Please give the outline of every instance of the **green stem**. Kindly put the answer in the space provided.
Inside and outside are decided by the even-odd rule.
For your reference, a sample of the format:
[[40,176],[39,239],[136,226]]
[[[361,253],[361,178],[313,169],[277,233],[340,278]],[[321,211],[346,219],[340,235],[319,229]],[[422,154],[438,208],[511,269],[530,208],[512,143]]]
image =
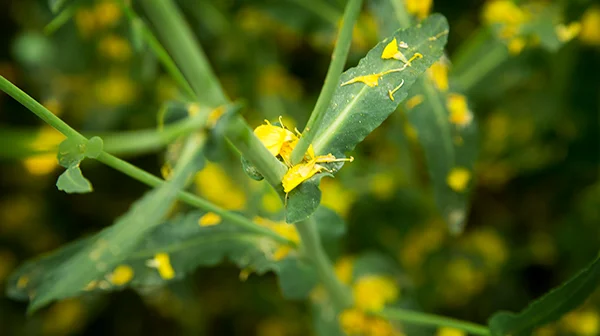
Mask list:
[[[283,244],[294,245],[294,243],[287,239],[268,229],[258,225],[243,216],[226,210],[210,202],[196,196],[188,192],[180,191],[178,197],[180,200],[190,205],[206,211],[213,212],[219,215],[224,219],[229,221],[251,232],[259,233],[267,236]],[[103,151],[97,160],[139,181],[152,187],[156,187],[166,182],[165,181],[131,164]]]
[[241,153],[247,160],[251,162],[264,177],[266,181],[278,191],[282,189],[281,181],[287,170],[287,169],[276,157],[272,155],[254,134],[242,118],[241,116],[237,116],[227,124],[226,135],[228,139]]
[[338,85],[340,76],[344,68],[352,40],[352,31],[361,9],[362,0],[349,0],[344,13],[342,27],[339,33],[332,56],[332,57],[322,90],[304,130],[302,136],[292,153],[291,159],[293,164],[299,163],[303,158],[313,139],[320,125],[319,125],[331,101],[333,95]]
[[170,143],[179,136],[187,135],[201,128],[206,118],[199,118],[191,117],[166,125],[162,131],[151,129],[128,131],[116,133],[98,134],[93,134],[102,137],[104,144],[104,150],[112,154],[119,155],[129,155],[150,152],[160,149]]
[[347,288],[340,282],[335,273],[331,262],[323,249],[314,219],[310,218],[295,224],[301,239],[301,245],[305,254],[315,266],[317,273],[322,284],[328,292],[335,307],[339,311],[352,306],[352,298],[348,288]]
[[35,114],[41,119],[67,137],[80,141],[88,140],[86,138],[55,115],[35,100],[2,76],[0,76],[0,89],[19,102],[28,109]]
[[[54,128],[66,136],[83,142],[88,140],[84,136],[72,128],[35,100],[3,77],[0,75],[0,89],[8,94]],[[223,209],[190,193],[186,192],[180,191],[178,195],[179,199],[191,205],[207,211],[215,212],[223,218],[229,220],[233,223],[250,231],[260,233],[268,236],[284,244],[294,245],[294,243],[270,230],[256,224],[242,216]],[[164,181],[157,177],[141,169],[106,152],[102,152],[97,160],[141,182],[153,187],[161,185]]]
[[200,102],[207,104],[210,107],[216,107],[225,104],[228,100],[211,68],[209,63],[204,53],[195,39],[191,29],[177,7],[172,0],[143,0],[139,1],[150,19],[157,29],[160,38],[191,86]]
[[387,308],[380,312],[374,313],[372,314],[386,319],[399,321],[411,324],[440,327],[439,326],[449,327],[459,329],[471,334],[485,336],[490,335],[489,329],[485,326],[473,323],[436,315],[417,312],[403,309],[393,308]]
[[194,99],[196,95],[194,91],[173,60],[152,32],[133,10],[130,6],[121,1],[121,7],[130,21],[132,26],[138,26],[138,29],[142,32],[142,37],[158,58],[168,72],[184,91],[188,99]]

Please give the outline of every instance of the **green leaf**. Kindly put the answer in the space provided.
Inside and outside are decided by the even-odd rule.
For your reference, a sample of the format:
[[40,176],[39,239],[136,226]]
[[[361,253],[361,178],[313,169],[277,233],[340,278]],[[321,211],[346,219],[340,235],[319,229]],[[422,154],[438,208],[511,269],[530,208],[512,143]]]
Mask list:
[[81,171],[78,166],[74,166],[69,168],[62,173],[59,177],[57,181],[56,185],[58,189],[67,193],[86,193],[94,191],[91,184],[92,183],[83,176]]
[[102,153],[103,149],[103,140],[99,137],[95,136],[93,137],[87,141],[85,151],[84,153],[86,157],[91,158],[96,158]]
[[60,143],[57,157],[60,165],[66,168],[74,167],[79,165],[81,161],[85,158],[85,154],[86,148],[85,143],[75,140],[71,138],[64,139],[64,141]]
[[[163,285],[171,281],[179,280],[201,266],[213,266],[228,258],[245,272],[262,274],[271,270],[279,274],[279,284],[284,296],[290,299],[306,298],[317,282],[316,274],[312,267],[292,254],[281,261],[273,261],[272,254],[280,245],[276,242],[262,235],[245,231],[227,221],[211,226],[199,226],[200,219],[207,213],[194,211],[184,215],[181,215],[156,227],[140,241],[118,262],[111,262],[103,271],[93,270],[91,276],[86,278],[87,282],[80,282],[71,289],[71,295],[79,295],[86,292],[85,288],[88,283],[96,284],[86,290],[103,292],[121,289],[125,286],[140,288]],[[27,262],[12,274],[8,282],[7,293],[12,299],[27,300],[31,294],[42,291],[46,275],[62,265],[73,255],[82,255],[88,252],[90,246],[96,245],[114,230],[114,225],[91,237],[74,242],[40,259]],[[162,278],[157,270],[149,265],[158,252],[169,254],[170,263],[174,271],[174,276],[171,280]],[[112,283],[110,277],[113,270],[118,265],[125,265],[133,269],[133,277],[130,282],[120,285]],[[110,251],[116,249],[115,245],[107,242],[104,248]],[[325,210],[320,216],[329,216],[329,212]],[[90,264],[97,266],[100,260]],[[124,254],[122,247],[119,254]],[[77,268],[71,271],[77,273]]]
[[51,10],[53,14],[57,14],[61,9],[63,7],[64,7],[67,2],[71,0],[48,0],[48,3]]
[[491,330],[492,336],[522,336],[531,335],[534,328],[541,326],[559,319],[565,314],[581,305],[594,291],[600,282],[600,257],[597,257],[594,261],[578,274],[563,284],[532,303],[520,313],[502,312],[496,313],[489,321],[489,326]]
[[[357,67],[348,70],[341,75],[340,84],[324,117],[315,138],[313,144],[316,154],[326,154],[331,153],[340,157],[351,150],[386,119],[406,97],[410,88],[420,75],[442,56],[447,37],[448,23],[442,15],[434,14],[417,26],[398,30],[369,51],[365,58],[361,59]],[[370,87],[360,82],[342,86],[341,84],[349,81],[359,76],[375,74],[395,69],[402,69],[404,62],[397,60],[381,59],[382,51],[394,37],[398,42],[403,41],[408,45],[408,49],[399,49],[407,58],[411,58],[416,52],[422,54],[424,58],[413,60],[412,65],[399,72],[390,73],[380,78],[378,86]],[[394,100],[389,98],[389,91],[394,90],[401,84],[403,79],[405,83],[393,94]]]
[[[351,150],[388,117],[407,96],[410,87],[424,71],[442,56],[447,37],[448,25],[446,20],[442,15],[434,14],[417,26],[398,30],[374,47],[359,63],[357,67],[348,70],[342,74],[339,85],[317,131],[313,144],[316,154],[334,154],[337,158],[342,157]],[[286,210],[286,220],[292,224],[307,218],[317,209],[320,200],[319,181],[324,174],[317,174],[289,193]],[[341,84],[361,76],[381,73],[395,69],[402,69],[404,62],[397,60],[381,59],[383,50],[395,37],[397,42],[404,41],[409,47],[400,51],[409,59],[416,53],[422,54],[424,58],[413,60],[411,66],[405,67],[403,71],[388,73],[380,78],[377,86],[370,87],[361,82],[345,85]],[[341,168],[341,164],[328,164],[328,168],[334,170]],[[394,89],[394,100],[390,99],[390,93]]]
[[[463,231],[468,205],[470,182],[464,190],[456,191],[449,187],[447,180],[450,173],[454,168],[465,169],[470,172],[470,180],[473,180],[473,167],[478,153],[477,140],[477,125],[474,119],[464,126],[456,126],[449,121],[450,112],[447,107],[449,93],[439,90],[430,78],[423,76],[417,80],[416,84],[410,89],[408,97],[423,101],[415,106],[408,99],[403,104],[409,123],[416,130],[417,138],[423,150],[437,205],[451,232],[457,234]],[[380,35],[386,35],[398,26],[408,24],[410,17],[403,7],[394,6],[388,1],[376,1],[370,6],[378,19]],[[453,86],[449,88],[453,95],[458,93]],[[399,18],[404,18],[402,23]]]
[[131,255],[131,253],[150,232],[163,221],[163,217],[168,213],[179,192],[183,189],[192,175],[197,171],[197,166],[203,162],[200,147],[204,143],[199,139],[188,143],[171,179],[148,193],[133,205],[127,213],[116,221],[114,225],[103,231],[76,253],[70,253],[55,266],[41,274],[34,292],[28,292],[32,298],[28,311],[32,313],[54,300],[61,299],[77,295],[91,282],[104,276],[123,260]]
[[247,176],[248,176],[254,180],[259,181],[263,181],[264,177],[252,163],[251,163],[243,156],[241,156],[241,161],[242,167]]

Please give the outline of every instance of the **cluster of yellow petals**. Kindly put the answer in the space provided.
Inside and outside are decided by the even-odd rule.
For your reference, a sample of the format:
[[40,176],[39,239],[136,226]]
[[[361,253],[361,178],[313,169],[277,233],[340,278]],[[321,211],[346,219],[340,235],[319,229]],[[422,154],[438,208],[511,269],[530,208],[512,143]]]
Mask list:
[[457,192],[464,192],[466,189],[471,178],[471,172],[465,168],[460,167],[456,167],[451,170],[447,176],[447,183],[449,187],[453,190]]
[[428,16],[429,12],[430,13],[433,2],[432,0],[406,0],[405,2],[406,10],[411,14],[416,16],[417,18],[422,19]]
[[449,112],[449,121],[453,124],[462,127],[469,125],[473,119],[473,115],[468,106],[467,98],[463,95],[455,93],[450,93],[447,98],[446,106]]
[[344,332],[349,336],[403,336],[404,334],[397,330],[385,319],[368,315],[357,309],[349,309],[342,312],[339,317],[340,324]]
[[110,282],[115,285],[117,286],[121,286],[126,284],[130,282],[132,279],[134,275],[134,271],[133,271],[132,267],[131,267],[127,265],[119,265],[114,269],[112,273],[109,277]]
[[282,182],[284,188],[284,192],[287,194],[303,182],[318,173],[324,170],[330,171],[325,167],[318,163],[327,163],[343,161],[352,161],[354,158],[346,159],[337,159],[332,154],[316,156],[312,145],[310,145],[301,163],[293,165],[291,159],[291,155],[301,136],[296,129],[297,135],[287,129],[280,118],[280,126],[273,125],[265,119],[266,125],[259,125],[253,132],[271,154],[279,158],[290,168],[284,176]]
[[208,212],[199,218],[198,224],[203,227],[209,226],[213,226],[221,223],[222,219],[221,216],[213,212]]
[[399,292],[394,280],[389,277],[374,275],[370,275],[359,278],[352,287],[355,307],[364,311],[381,311],[386,303],[392,302],[398,298]]

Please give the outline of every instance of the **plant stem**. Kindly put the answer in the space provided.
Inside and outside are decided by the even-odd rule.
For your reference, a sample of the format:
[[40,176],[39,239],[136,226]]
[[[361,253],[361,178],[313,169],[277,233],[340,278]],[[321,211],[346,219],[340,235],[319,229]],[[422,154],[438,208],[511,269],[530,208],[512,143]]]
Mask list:
[[331,262],[323,249],[314,219],[310,218],[295,224],[301,239],[301,245],[304,252],[316,268],[320,280],[322,284],[328,292],[335,307],[339,311],[352,306],[352,298],[348,288],[341,283],[336,276]]
[[211,107],[216,107],[225,104],[228,100],[211,68],[207,58],[195,39],[192,31],[179,10],[172,0],[143,0],[139,1],[150,19],[156,28],[163,43],[186,78],[188,82],[194,91],[199,101]]
[[[181,191],[177,196],[180,200],[188,204],[206,211],[213,212],[221,216],[223,219],[228,220],[237,225],[252,232],[263,234],[283,244],[294,245],[294,243],[287,239],[268,229],[258,225],[241,215],[228,211],[192,194],[188,192]],[[131,164],[103,151],[103,153],[96,159],[99,161],[139,181],[152,187],[156,187],[166,182],[161,179]]]
[[459,329],[471,334],[485,336],[490,335],[489,329],[485,326],[473,323],[436,315],[395,308],[387,308],[382,311],[373,314],[380,317],[391,320],[395,320],[412,324],[431,326],[444,326]]
[[160,43],[149,28],[146,25],[138,16],[129,5],[125,4],[124,0],[121,3],[121,7],[127,16],[132,26],[138,26],[137,29],[141,30],[142,36],[167,71],[180,86],[184,91],[188,99],[195,99],[196,94],[175,63],[168,53]]
[[2,76],[0,76],[0,89],[19,102],[28,109],[35,114],[41,119],[67,137],[80,141],[86,141],[87,139],[82,135],[71,127],[24,92]]
[[228,139],[246,159],[250,161],[265,178],[266,181],[277,191],[282,191],[281,181],[287,170],[286,166],[284,165],[271,154],[255,135],[245,122],[240,116],[237,116],[227,124],[226,135]]
[[[340,76],[344,68],[352,39],[352,31],[361,9],[362,0],[348,0],[342,21],[343,23],[337,39],[323,87],[301,137],[298,143],[292,153],[291,159],[293,164],[299,163],[303,158],[313,139],[320,125],[319,125],[331,101],[333,95],[338,85]],[[320,155],[326,153],[316,153]]]
[[[48,110],[31,97],[0,75],[0,89],[8,94],[54,128],[66,136],[84,142],[88,140],[86,138]],[[263,234],[270,237],[279,242],[293,246],[294,243],[270,230],[258,225],[238,214],[223,209],[190,193],[186,192],[180,191],[177,196],[182,201],[206,211],[210,211],[216,213],[226,220],[230,220],[233,223],[250,231]],[[97,160],[111,167],[124,173],[129,176],[150,186],[155,187],[161,185],[165,181],[131,164],[103,151]]]

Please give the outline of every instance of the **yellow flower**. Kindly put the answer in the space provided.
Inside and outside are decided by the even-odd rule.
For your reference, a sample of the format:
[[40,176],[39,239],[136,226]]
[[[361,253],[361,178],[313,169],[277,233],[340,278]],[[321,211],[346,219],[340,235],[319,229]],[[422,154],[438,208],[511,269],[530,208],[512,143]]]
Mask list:
[[516,55],[520,54],[525,47],[526,45],[526,41],[524,38],[520,37],[517,37],[510,39],[507,46],[510,54],[512,55]]
[[394,281],[391,277],[372,275],[359,278],[354,284],[352,288],[356,308],[365,311],[379,311],[383,309],[385,304],[392,302],[398,298],[399,290]]
[[131,266],[125,265],[118,265],[114,270],[109,277],[111,283],[117,286],[121,286],[126,284],[130,282],[134,275],[134,271]]
[[457,168],[453,168],[448,175],[446,181],[449,187],[453,190],[457,192],[461,192],[465,191],[466,187],[467,187],[471,177],[470,171],[464,168],[459,167]]
[[206,162],[205,166],[201,171],[196,174],[195,183],[197,191],[200,194],[210,201],[229,210],[238,210],[243,209],[246,205],[246,196],[244,192],[219,165],[211,162]]
[[467,334],[463,331],[459,329],[447,327],[442,327],[438,329],[436,333],[436,336],[466,336]]
[[485,21],[489,24],[519,25],[527,21],[527,14],[511,0],[493,0],[486,3],[483,10],[483,16]]
[[354,267],[354,257],[342,257],[336,262],[335,267],[335,273],[338,278],[342,283],[346,284],[350,284],[352,278]]
[[454,305],[461,305],[465,303],[474,295],[480,292],[485,287],[485,278],[483,273],[475,268],[471,261],[465,258],[451,260],[446,266],[445,275],[442,282],[439,284],[442,295],[447,302]]
[[422,264],[426,257],[432,252],[438,249],[443,242],[445,233],[444,228],[439,222],[433,222],[422,228],[415,229],[411,230],[403,241],[399,255],[402,265],[408,268],[415,268]]
[[471,123],[473,116],[470,110],[469,111],[467,100],[465,96],[460,94],[453,93],[448,95],[446,105],[450,113],[449,117],[449,121],[453,124],[459,126],[465,126]]
[[153,259],[147,261],[147,266],[157,269],[162,279],[169,280],[175,278],[175,272],[170,262],[170,256],[166,253],[157,253]]
[[132,55],[132,51],[128,41],[125,39],[117,35],[112,34],[106,36],[100,40],[98,47],[100,54],[109,59],[116,61],[125,61],[129,59]]
[[207,213],[200,217],[198,222],[200,226],[213,226],[219,224],[222,220],[221,216],[213,212],[207,212]]
[[285,143],[294,141],[298,139],[293,133],[282,126],[275,126],[271,124],[268,120],[265,119],[266,125],[261,125],[257,127],[254,131],[254,133],[263,144],[269,151],[272,155],[277,157],[280,153],[284,144]]
[[433,0],[405,0],[406,9],[409,13],[416,16],[420,19],[426,18],[430,11],[432,6]]
[[430,67],[427,71],[428,76],[434,83],[438,90],[443,92],[447,91],[449,87],[448,80],[448,66],[445,60],[439,60]]
[[274,213],[280,211],[282,207],[282,205],[281,201],[279,197],[274,191],[270,190],[263,195],[262,200],[262,208],[271,213]]
[[90,36],[96,28],[95,16],[93,11],[88,9],[83,8],[79,8],[76,12],[74,18],[75,23],[79,32],[82,37],[86,38]]
[[487,265],[488,266],[493,269],[502,265],[508,257],[508,249],[502,237],[492,230],[481,230],[471,233],[467,238],[467,242],[471,247],[473,249],[482,255]]
[[118,4],[113,0],[106,0],[100,2],[95,6],[94,11],[95,19],[100,29],[107,27],[114,26],[118,22],[120,18],[122,13],[120,8]]
[[590,45],[600,45],[600,7],[596,6],[592,6],[585,11],[581,20],[581,31],[579,37],[581,41]]
[[577,22],[573,22],[568,25],[560,24],[555,28],[558,39],[562,42],[567,42],[578,36],[580,32],[582,27],[581,23]]
[[119,74],[112,74],[107,77],[98,81],[95,86],[95,93],[98,100],[101,103],[108,106],[117,106],[129,104],[133,102],[137,95],[137,88],[134,82],[127,76]]
[[346,335],[351,336],[402,336],[403,334],[395,330],[393,326],[386,320],[378,317],[370,316],[359,310],[354,308],[345,310],[339,315],[339,322],[342,329]]
[[406,101],[406,108],[410,110],[422,103],[424,100],[424,96],[419,94],[420,95],[416,95],[410,98]]
[[404,56],[399,50],[399,46],[397,41],[395,37],[392,41],[387,44],[382,53],[381,58],[384,59],[391,59],[404,60],[404,62],[406,62],[406,58]]
[[53,172],[56,167],[58,167],[58,162],[57,158],[56,153],[51,153],[47,154],[42,154],[29,157],[23,160],[23,164],[26,170],[32,175],[40,176],[49,174],[49,173]]
[[353,190],[346,189],[337,179],[324,178],[321,183],[322,196],[321,200],[321,204],[337,212],[340,216],[345,217],[347,216],[357,196]]
[[303,182],[318,173],[328,169],[318,164],[319,163],[328,163],[344,161],[353,162],[353,157],[346,159],[337,159],[331,154],[322,156],[318,156],[307,162],[296,165],[289,169],[284,176],[282,182],[286,195],[288,193]]
[[562,328],[578,336],[592,336],[600,334],[600,318],[597,312],[590,310],[585,311],[574,311],[569,313],[562,318],[560,322]]

